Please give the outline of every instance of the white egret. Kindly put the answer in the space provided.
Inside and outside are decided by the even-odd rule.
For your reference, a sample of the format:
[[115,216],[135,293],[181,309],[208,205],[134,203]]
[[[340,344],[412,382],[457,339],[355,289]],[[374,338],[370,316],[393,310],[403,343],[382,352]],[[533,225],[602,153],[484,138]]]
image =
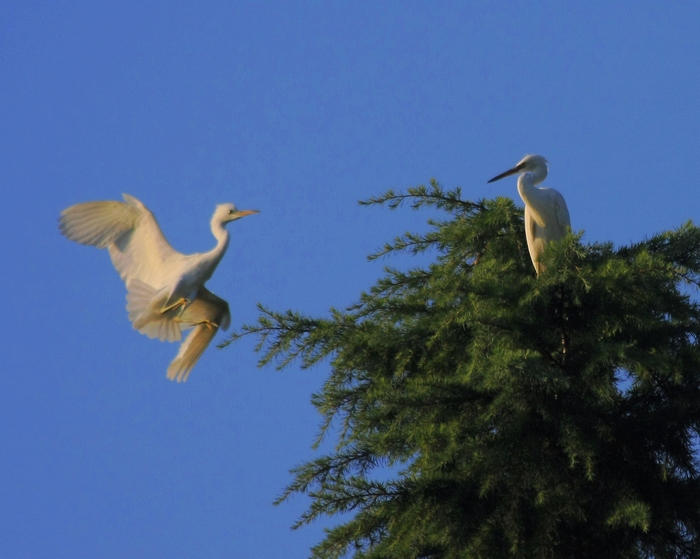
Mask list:
[[488,184],[517,173],[522,173],[519,177],[517,183],[518,191],[525,205],[524,215],[527,246],[537,274],[539,275],[545,269],[540,259],[545,247],[548,243],[562,239],[571,227],[569,214],[565,200],[559,192],[550,188],[540,188],[536,186],[544,181],[548,173],[548,165],[544,157],[537,155],[527,155],[513,168],[491,179]]
[[185,255],[174,250],[166,240],[152,213],[137,198],[124,194],[125,201],[100,201],[77,204],[62,211],[59,223],[60,232],[69,239],[85,245],[108,248],[112,262],[127,286],[127,309],[134,328],[151,338],[170,341],[180,340],[182,331],[193,328],[168,370],[168,378],[179,381],[186,380],[189,373],[220,327],[226,329],[231,322],[228,304],[205,288],[204,283],[210,279],[228,247],[230,236],[224,226],[229,222],[258,212],[254,210],[238,210],[232,203],[217,206],[211,221],[212,232],[218,243],[210,252]]

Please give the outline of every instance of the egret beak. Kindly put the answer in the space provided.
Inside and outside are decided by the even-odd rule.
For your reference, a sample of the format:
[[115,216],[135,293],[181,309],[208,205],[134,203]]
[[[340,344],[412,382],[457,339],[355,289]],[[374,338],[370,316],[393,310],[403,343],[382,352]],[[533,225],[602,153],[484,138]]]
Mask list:
[[523,168],[525,164],[523,163],[489,180],[488,183],[491,183],[499,180],[508,176],[510,176],[517,173]]
[[226,221],[236,221],[236,220],[246,216],[255,214],[260,213],[258,210],[239,210],[234,214],[229,215],[229,219]]
[[237,214],[236,214],[238,218],[243,217],[245,216],[259,213],[259,210],[242,210],[237,212]]
[[236,213],[229,214],[225,220],[225,222],[231,222],[239,219],[248,215],[259,213],[259,210],[238,210],[234,212]]

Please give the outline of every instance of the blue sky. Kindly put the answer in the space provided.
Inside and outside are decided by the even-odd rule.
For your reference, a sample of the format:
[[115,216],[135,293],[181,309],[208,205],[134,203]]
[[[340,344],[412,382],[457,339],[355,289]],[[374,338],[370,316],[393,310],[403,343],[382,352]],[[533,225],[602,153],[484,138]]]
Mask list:
[[211,346],[184,385],[166,381],[165,372],[178,347],[137,335],[126,318],[124,288],[106,253],[66,241],[55,227],[61,209],[78,202],[135,195],[153,211],[172,246],[186,253],[214,247],[208,224],[215,205],[227,200],[262,213],[231,224],[232,245],[208,286],[231,304],[234,328],[256,320],[255,303],[317,315],[350,304],[382,274],[382,265],[411,266],[411,259],[367,263],[365,256],[399,233],[424,229],[429,214],[358,207],[357,199],[438,179],[445,187],[461,186],[466,199],[517,195],[514,177],[488,186],[485,182],[529,153],[542,153],[551,163],[547,185],[557,188],[567,200],[574,230],[585,230],[584,240],[629,243],[700,217],[696,167],[700,150],[699,4],[683,2],[443,2],[42,2],[5,0],[0,6],[0,158],[2,261],[4,382],[0,394],[0,557],[28,557],[303,557],[322,536],[323,522],[294,532],[288,529],[308,502],[299,496],[277,508],[270,504],[292,478],[287,470],[318,455],[310,448],[321,421],[308,401],[329,372],[325,364],[309,371],[258,369],[251,339],[221,351]]

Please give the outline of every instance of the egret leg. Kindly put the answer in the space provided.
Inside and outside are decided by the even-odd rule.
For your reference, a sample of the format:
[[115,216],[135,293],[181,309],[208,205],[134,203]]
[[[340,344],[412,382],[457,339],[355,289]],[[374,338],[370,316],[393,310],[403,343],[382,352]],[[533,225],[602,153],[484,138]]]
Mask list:
[[170,306],[162,308],[160,312],[164,314],[172,310],[180,309],[179,315],[183,314],[182,313],[190,302],[190,301],[184,298],[181,298]]
[[187,321],[177,317],[176,321],[180,323],[184,323],[188,325],[188,327],[194,327],[198,326],[203,325],[210,329],[218,329],[220,325],[207,319],[196,321]]

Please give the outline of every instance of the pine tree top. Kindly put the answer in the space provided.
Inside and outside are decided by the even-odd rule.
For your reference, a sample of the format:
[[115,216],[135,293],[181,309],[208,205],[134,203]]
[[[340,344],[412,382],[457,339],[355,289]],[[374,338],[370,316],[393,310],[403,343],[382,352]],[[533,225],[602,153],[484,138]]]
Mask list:
[[400,193],[392,191],[361,203],[418,209],[431,207],[445,212],[444,220],[432,220],[428,233],[401,235],[369,258],[434,251],[433,263],[404,272],[390,267],[372,289],[345,310],[332,309],[327,317],[317,318],[260,308],[259,322],[234,333],[225,345],[245,335],[257,335],[261,365],[308,367],[328,359],[331,373],[313,402],[323,417],[323,434],[337,438],[335,451],[294,469],[294,479],[279,501],[298,491],[310,495],[313,501],[296,526],[301,526],[321,516],[342,515],[342,521],[313,549],[313,557],[414,558],[695,558],[700,556],[700,486],[695,446],[700,425],[700,309],[692,295],[700,280],[700,229],[689,223],[634,245],[615,248],[611,243],[583,243],[581,233],[571,234],[545,251],[546,271],[536,278],[526,247],[521,211],[507,198],[474,202],[462,200],[459,190],[446,191],[435,182]]

